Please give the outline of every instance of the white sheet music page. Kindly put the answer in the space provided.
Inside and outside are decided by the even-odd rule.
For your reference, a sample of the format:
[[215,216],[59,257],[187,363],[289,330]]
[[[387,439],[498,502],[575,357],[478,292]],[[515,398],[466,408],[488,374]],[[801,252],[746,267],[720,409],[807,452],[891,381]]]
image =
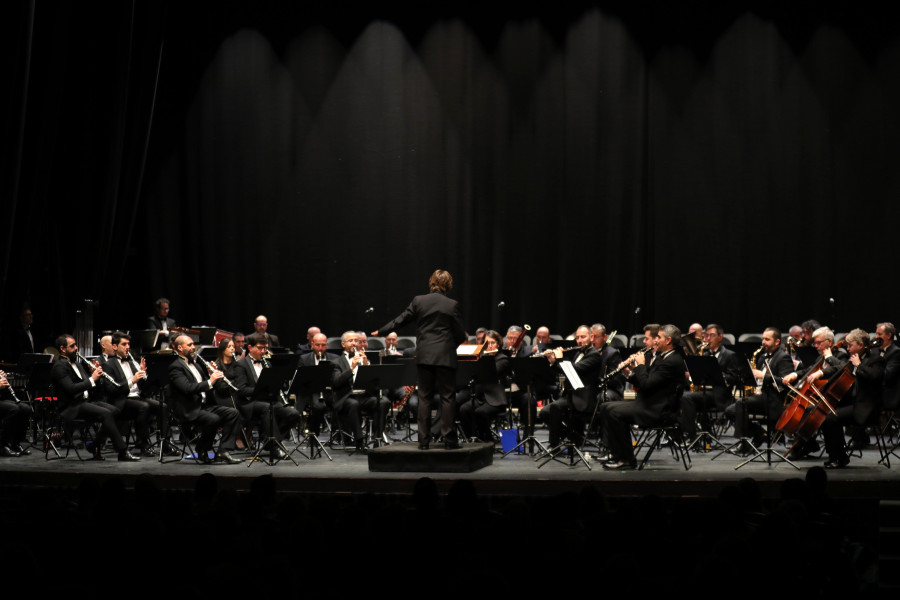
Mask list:
[[584,386],[571,361],[562,361],[559,363],[570,384],[572,390],[582,389]]

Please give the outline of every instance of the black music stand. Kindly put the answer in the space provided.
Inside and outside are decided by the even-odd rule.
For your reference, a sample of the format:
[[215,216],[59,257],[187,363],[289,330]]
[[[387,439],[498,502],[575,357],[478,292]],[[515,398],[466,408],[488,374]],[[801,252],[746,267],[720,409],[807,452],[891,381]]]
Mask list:
[[[376,390],[378,399],[383,398],[383,390],[387,388],[391,389],[408,385],[416,381],[417,375],[413,363],[408,363],[401,365],[396,364],[388,365],[365,365],[358,370],[354,385],[355,389],[363,389],[369,391]],[[386,434],[382,431],[379,436],[383,442],[388,443],[392,441],[387,438]],[[378,410],[377,404],[374,410]]]
[[[772,415],[768,402],[765,406],[766,429],[765,432],[765,449],[759,449],[746,460],[735,467],[735,471],[752,462],[764,462],[771,468],[773,455],[781,462],[784,462],[799,470],[801,469],[789,459],[772,448],[773,444],[777,441],[781,434],[773,439],[771,432],[775,425],[775,420]],[[762,370],[768,372],[776,392],[780,391],[777,380],[767,360]],[[766,394],[766,390],[762,390],[762,394]]]
[[[513,374],[512,379],[520,388],[525,390],[523,397],[523,404],[525,404],[526,418],[526,429],[527,435],[512,448],[504,453],[501,459],[521,448],[523,452],[527,450],[529,454],[534,455],[534,444],[540,448],[540,455],[547,453],[547,449],[534,435],[536,412],[536,400],[534,396],[532,383],[536,378],[554,370],[547,358],[517,357],[510,359]],[[535,402],[535,407],[533,411],[530,402]]]
[[[722,388],[727,389],[727,383],[717,359],[713,356],[702,356],[684,355],[684,361],[693,385],[699,386],[704,410],[707,409],[708,394],[712,388]],[[702,429],[698,432],[696,437],[688,443],[685,451],[689,451],[696,446],[704,449],[708,446],[710,450],[719,448],[724,449],[725,445],[715,436],[710,427],[709,431]]]
[[[321,395],[324,403],[325,395],[331,393],[331,385],[334,368],[331,362],[323,361],[314,366],[302,366],[298,368],[289,392],[293,392],[299,403],[303,399],[310,398],[314,402],[317,395]],[[300,440],[295,448],[291,453],[297,452],[309,459],[313,459],[324,452],[329,460],[334,460],[319,439],[316,433],[307,430],[306,435]],[[308,440],[310,448],[310,454],[306,455],[301,448]],[[297,406],[298,411],[302,412],[303,406]]]
[[[284,384],[292,380],[297,370],[296,367],[274,366],[263,368],[255,384],[252,399],[272,403],[272,398],[276,398],[276,402],[280,401]],[[275,436],[276,426],[274,405],[269,410],[270,423],[269,430],[269,435],[265,440],[261,440],[257,451],[251,458],[248,464],[248,469],[257,461],[263,462],[272,467],[285,457],[291,460],[295,466],[300,466],[287,451],[281,440]],[[277,447],[284,453],[284,457],[279,457],[274,453]],[[267,446],[270,454],[268,460],[262,457]]]
[[[50,434],[50,428],[47,423],[48,419],[48,412],[50,408],[49,398],[54,396],[51,374],[52,363],[50,363],[51,355],[41,355],[47,357],[46,362],[39,362],[35,359],[23,364],[21,360],[17,365],[17,374],[26,376],[26,394],[32,407],[32,418],[37,421],[33,399],[39,397],[43,399],[40,404],[40,425],[45,445],[49,444],[58,457],[62,458],[53,442],[53,438]],[[32,429],[32,439],[37,441],[36,431]],[[31,357],[36,355],[28,354],[22,356],[27,356]]]
[[[558,444],[535,458],[536,461],[543,459],[543,462],[538,465],[539,469],[551,461],[566,462],[559,456],[565,453],[568,455],[568,466],[575,466],[578,462],[582,462],[589,470],[593,470],[582,451],[572,440],[572,429],[571,424],[567,429],[566,435]],[[574,412],[574,404],[570,400],[569,407],[570,412]],[[574,394],[574,390],[569,390],[565,393]],[[566,377],[567,387],[570,387],[570,383]]]
[[[179,357],[174,353],[149,353],[142,356],[145,360],[147,372],[145,390],[151,393],[158,393],[160,397],[161,412],[159,425],[160,431],[158,436],[159,450],[159,462],[163,464],[166,444],[169,440],[170,424],[167,417],[170,412],[174,414],[175,407],[168,407],[166,393],[169,383],[168,369],[171,363]],[[185,432],[181,430],[180,435],[185,436]],[[183,453],[179,452],[182,457],[178,460],[183,460]]]

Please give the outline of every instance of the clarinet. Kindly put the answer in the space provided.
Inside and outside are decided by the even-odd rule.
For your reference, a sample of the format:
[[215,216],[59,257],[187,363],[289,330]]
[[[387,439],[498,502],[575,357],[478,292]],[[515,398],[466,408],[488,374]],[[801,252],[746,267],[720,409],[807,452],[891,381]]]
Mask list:
[[8,387],[13,400],[16,404],[20,403],[20,399],[16,395],[12,383],[10,383],[7,376],[5,372],[0,371],[0,378],[6,379],[9,385]]
[[[201,354],[194,352],[192,356],[198,360],[206,368],[208,372],[212,373],[213,370],[218,370],[208,362],[199,355]],[[238,388],[226,377],[225,377],[223,372],[222,381],[232,389],[233,391],[238,392]]]
[[[80,359],[90,368],[92,372],[100,368],[101,367],[93,367],[95,366],[76,351],[75,356]],[[105,372],[102,372],[102,376],[104,377],[110,382],[117,387],[121,387],[122,384],[118,383],[112,376]]]

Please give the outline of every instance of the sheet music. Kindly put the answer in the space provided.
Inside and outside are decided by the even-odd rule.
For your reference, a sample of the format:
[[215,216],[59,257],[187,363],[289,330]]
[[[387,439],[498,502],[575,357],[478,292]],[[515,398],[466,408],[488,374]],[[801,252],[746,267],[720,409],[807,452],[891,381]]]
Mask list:
[[572,390],[582,389],[584,385],[576,371],[572,362],[567,360],[568,361],[561,361],[559,364],[566,376]]

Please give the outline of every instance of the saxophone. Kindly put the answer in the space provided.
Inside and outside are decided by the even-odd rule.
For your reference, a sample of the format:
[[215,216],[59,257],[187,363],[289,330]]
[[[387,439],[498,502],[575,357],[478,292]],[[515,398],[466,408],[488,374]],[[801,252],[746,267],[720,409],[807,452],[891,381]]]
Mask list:
[[[752,393],[757,394],[761,393],[762,380],[757,378],[757,382],[756,386],[745,386],[745,391],[748,392],[752,391]],[[750,362],[752,369],[757,370],[757,357],[760,352],[764,350],[764,346],[760,346],[761,347],[753,352]]]

